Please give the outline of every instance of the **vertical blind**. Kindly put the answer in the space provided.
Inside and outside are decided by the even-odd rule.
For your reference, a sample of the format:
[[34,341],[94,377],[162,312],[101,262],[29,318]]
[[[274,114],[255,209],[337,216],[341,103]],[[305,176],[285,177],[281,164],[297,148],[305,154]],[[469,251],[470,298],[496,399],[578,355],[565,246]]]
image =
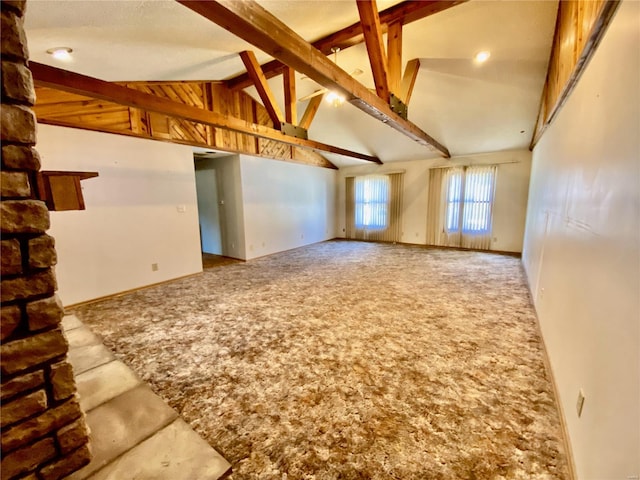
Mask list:
[[490,232],[491,228],[491,214],[493,198],[494,172],[496,167],[469,167],[466,171],[465,179],[463,208],[462,229],[462,233],[481,234]]
[[355,222],[356,228],[362,229],[379,230],[386,229],[388,225],[388,215],[390,191],[390,180],[388,176],[384,175],[355,178]]
[[395,242],[400,241],[402,233],[403,172],[384,175],[374,175],[346,178],[346,238],[354,239]]

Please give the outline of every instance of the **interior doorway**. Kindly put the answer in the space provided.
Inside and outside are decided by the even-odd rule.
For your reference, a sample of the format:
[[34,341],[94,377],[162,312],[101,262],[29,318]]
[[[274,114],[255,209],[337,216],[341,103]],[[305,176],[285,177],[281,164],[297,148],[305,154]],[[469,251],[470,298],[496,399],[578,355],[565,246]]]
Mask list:
[[224,213],[220,179],[216,167],[214,158],[199,158],[197,155],[194,159],[198,211],[203,268],[209,268],[227,263],[227,258],[222,256],[225,250],[224,219]]

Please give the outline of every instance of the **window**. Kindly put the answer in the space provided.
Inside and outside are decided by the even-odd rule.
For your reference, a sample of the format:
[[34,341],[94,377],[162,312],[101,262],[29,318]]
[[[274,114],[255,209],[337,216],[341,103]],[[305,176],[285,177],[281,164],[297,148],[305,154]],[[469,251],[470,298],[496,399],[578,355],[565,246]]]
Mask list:
[[377,176],[355,177],[355,224],[356,228],[374,230],[387,228],[388,224],[389,195],[390,187],[390,183],[389,176]]
[[455,169],[450,172],[447,185],[446,233],[461,232],[467,234],[486,234],[491,232],[491,215],[493,195],[495,167],[469,167],[465,169]]

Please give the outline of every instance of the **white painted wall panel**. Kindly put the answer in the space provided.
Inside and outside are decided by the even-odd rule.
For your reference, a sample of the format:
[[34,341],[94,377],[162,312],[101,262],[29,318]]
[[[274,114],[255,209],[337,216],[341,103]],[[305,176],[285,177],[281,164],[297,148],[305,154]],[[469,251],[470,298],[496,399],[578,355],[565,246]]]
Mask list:
[[197,160],[195,173],[200,232],[202,248],[203,252],[212,254],[221,255],[223,250],[220,212],[220,208],[224,205],[219,205],[218,192],[218,184],[216,171],[212,163],[214,159]]
[[526,150],[511,151],[456,157],[449,160],[433,159],[405,162],[392,162],[379,166],[374,164],[340,169],[338,177],[338,195],[337,228],[338,236],[345,237],[345,177],[349,176],[398,171],[405,171],[404,187],[403,228],[402,243],[426,244],[429,168],[444,166],[490,164],[499,164],[498,169],[494,205],[492,250],[514,252],[521,252],[527,205],[529,177],[531,162],[531,153]]
[[[624,1],[614,18],[600,46],[561,112],[534,149],[533,165],[523,260],[530,284],[565,416],[579,479],[588,480],[638,478],[640,471],[640,103],[640,2]],[[575,405],[581,387],[586,396],[582,417],[578,417]]]
[[328,169],[249,156],[241,155],[242,186],[246,245],[246,260],[330,239],[335,237],[335,185],[336,171]]
[[211,165],[215,168],[219,187],[218,198],[222,203],[219,209],[221,222],[222,244],[222,254],[229,257],[246,260],[243,195],[240,162],[239,156],[234,155],[213,159]]
[[[82,186],[87,210],[81,211],[51,212],[51,235],[55,237],[58,256],[57,275],[60,296],[64,304],[68,305],[199,272],[202,268],[199,235],[193,157],[190,147],[115,135],[39,124],[37,148],[42,158],[42,169],[49,170],[99,171],[99,177],[83,181]],[[152,271],[152,263],[158,263],[158,271]]]

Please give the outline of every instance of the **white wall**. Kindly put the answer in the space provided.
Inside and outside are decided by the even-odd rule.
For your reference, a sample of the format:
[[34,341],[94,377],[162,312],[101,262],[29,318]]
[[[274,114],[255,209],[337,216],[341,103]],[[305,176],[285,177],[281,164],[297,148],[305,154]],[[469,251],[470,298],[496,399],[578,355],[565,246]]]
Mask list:
[[328,169],[243,155],[240,155],[243,193],[246,260],[330,239],[335,237],[335,187],[336,171]]
[[196,161],[195,168],[195,172],[199,221],[202,249],[202,251],[211,254],[222,255],[223,248],[218,193],[218,184],[216,171],[213,163],[215,159],[201,159]]
[[[193,156],[190,147],[109,134],[43,125],[38,125],[38,148],[44,170],[98,171],[99,177],[81,181],[87,210],[79,211],[51,212],[51,235],[55,237],[58,256],[57,275],[60,296],[65,306],[202,271],[195,186]],[[152,271],[152,263],[158,263],[158,271]]]
[[[626,0],[621,5],[596,53],[561,112],[534,149],[530,197],[523,258],[568,429],[578,476],[580,480],[629,479],[640,476],[640,241],[640,32],[640,3]],[[580,388],[584,390],[585,399],[582,417],[578,418],[575,405]]]
[[218,198],[221,203],[219,209],[222,238],[222,254],[229,257],[247,260],[245,244],[244,213],[240,160],[237,155],[213,159],[212,165],[215,169],[218,180]]
[[498,164],[493,221],[493,238],[490,250],[516,252],[521,252],[527,204],[528,187],[531,162],[531,153],[526,150],[518,150],[477,155],[456,157],[449,160],[433,159],[404,162],[393,162],[382,165],[367,165],[340,169],[338,177],[338,195],[337,230],[339,237],[345,237],[345,177],[351,175],[362,175],[398,171],[404,171],[403,232],[401,240],[403,243],[426,244],[429,168],[445,166],[485,164]]

